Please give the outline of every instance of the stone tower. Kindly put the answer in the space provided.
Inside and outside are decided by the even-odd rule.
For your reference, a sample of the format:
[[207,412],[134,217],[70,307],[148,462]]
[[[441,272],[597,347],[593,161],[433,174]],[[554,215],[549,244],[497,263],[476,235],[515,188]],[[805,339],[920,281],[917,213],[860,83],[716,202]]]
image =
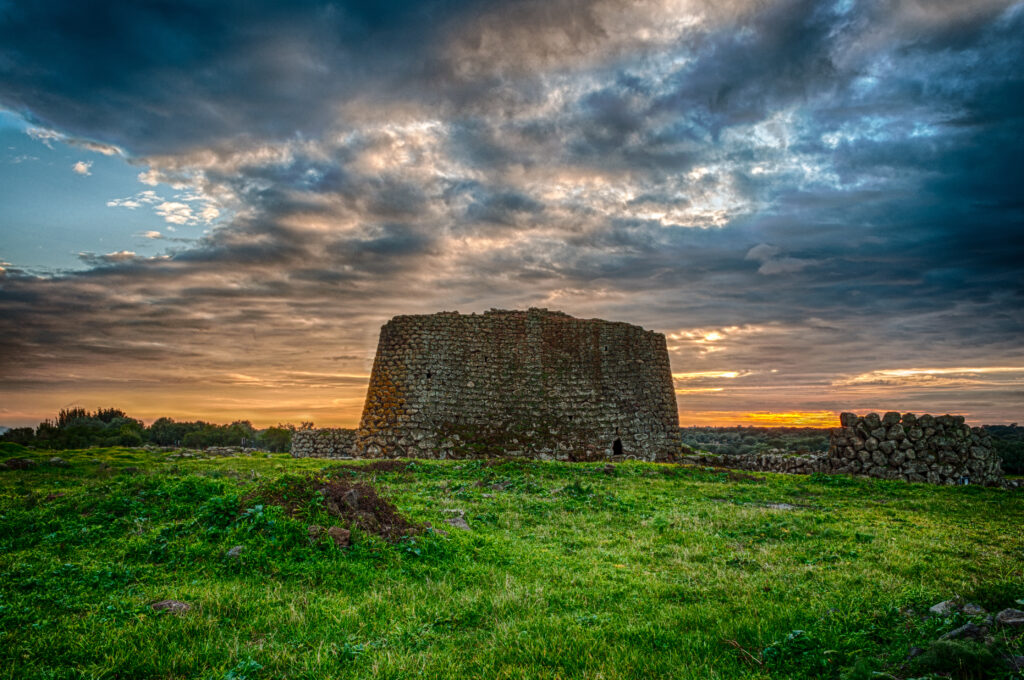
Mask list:
[[357,456],[469,457],[490,454],[580,460],[631,458],[662,461],[674,459],[680,448],[677,410],[665,336],[626,323],[577,318],[543,309],[523,311],[492,310],[482,314],[463,315],[455,312],[395,317],[382,327],[356,444]]

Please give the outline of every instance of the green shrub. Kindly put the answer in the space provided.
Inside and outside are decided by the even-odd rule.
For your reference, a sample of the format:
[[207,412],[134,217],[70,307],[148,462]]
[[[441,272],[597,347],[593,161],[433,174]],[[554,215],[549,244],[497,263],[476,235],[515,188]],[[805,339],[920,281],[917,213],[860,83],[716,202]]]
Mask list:
[[983,645],[976,642],[953,640],[933,642],[928,650],[914,660],[913,667],[916,672],[932,672],[963,680],[970,680],[986,678],[1003,669],[1000,659],[990,650]]

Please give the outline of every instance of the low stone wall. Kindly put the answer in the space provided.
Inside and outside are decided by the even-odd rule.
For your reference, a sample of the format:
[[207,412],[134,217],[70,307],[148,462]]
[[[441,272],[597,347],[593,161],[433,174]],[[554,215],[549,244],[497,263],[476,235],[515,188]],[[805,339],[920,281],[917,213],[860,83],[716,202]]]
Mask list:
[[293,433],[291,444],[291,455],[296,458],[311,457],[330,458],[354,455],[356,430],[343,428],[322,428],[316,429],[299,430]]
[[840,417],[842,427],[832,430],[828,453],[791,455],[783,454],[739,455],[733,454],[714,455],[704,454],[685,455],[682,460],[689,463],[747,470],[801,474],[824,473],[842,473],[890,479],[951,485],[964,483],[991,486],[1001,485],[1016,488],[1018,484],[1005,482],[999,459],[993,448],[990,436],[981,428],[968,427],[961,416],[939,416],[890,413],[881,416],[873,413],[862,416],[844,412]]
[[757,471],[763,471],[796,474],[811,474],[817,472],[831,472],[830,462],[825,454],[809,454],[762,454],[750,455],[728,454],[693,454],[683,456],[682,462],[700,465]]
[[969,484],[997,485],[1002,483],[1003,475],[999,458],[993,449],[990,436],[982,429],[969,427],[962,416],[939,416],[889,413],[882,416],[872,413],[862,417],[852,413],[843,413],[840,417],[842,427],[832,430],[829,453],[832,471],[937,484]]

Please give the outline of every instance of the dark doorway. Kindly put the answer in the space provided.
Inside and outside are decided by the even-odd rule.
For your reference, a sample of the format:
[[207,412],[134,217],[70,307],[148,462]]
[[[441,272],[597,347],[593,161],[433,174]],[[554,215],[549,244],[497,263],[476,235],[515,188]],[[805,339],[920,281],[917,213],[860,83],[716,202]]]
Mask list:
[[616,438],[613,443],[613,455],[620,456],[618,455],[623,455],[623,447],[621,439]]

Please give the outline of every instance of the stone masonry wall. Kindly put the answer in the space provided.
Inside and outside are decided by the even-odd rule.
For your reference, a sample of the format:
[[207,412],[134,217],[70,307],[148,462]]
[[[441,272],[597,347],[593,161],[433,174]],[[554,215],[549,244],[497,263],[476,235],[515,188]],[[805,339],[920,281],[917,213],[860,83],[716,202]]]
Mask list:
[[356,429],[332,428],[298,430],[292,434],[291,447],[291,455],[296,458],[307,457],[331,457],[350,456],[354,455],[356,433]]
[[872,413],[862,417],[844,412],[840,417],[842,426],[831,431],[829,452],[796,455],[777,453],[750,455],[729,454],[721,455],[691,453],[682,457],[682,461],[694,464],[750,470],[801,474],[824,473],[844,473],[881,478],[949,485],[966,483],[990,486],[1005,485],[1016,487],[1014,483],[1005,484],[999,458],[992,447],[991,437],[981,428],[969,428],[961,416],[939,416],[889,413],[882,416]]
[[455,312],[395,317],[382,328],[356,444],[357,455],[369,457],[467,457],[496,454],[575,460],[635,458],[647,460],[672,460],[680,448],[677,408],[664,335],[624,323],[579,319],[542,309],[523,311],[492,310],[482,314],[463,315]]
[[995,485],[1001,483],[1003,476],[998,455],[993,450],[990,436],[981,429],[967,426],[962,416],[939,416],[890,413],[880,417],[872,412],[863,417],[844,412],[840,417],[842,427],[832,430],[828,456],[833,471],[940,484],[955,484],[967,482],[972,484]]

